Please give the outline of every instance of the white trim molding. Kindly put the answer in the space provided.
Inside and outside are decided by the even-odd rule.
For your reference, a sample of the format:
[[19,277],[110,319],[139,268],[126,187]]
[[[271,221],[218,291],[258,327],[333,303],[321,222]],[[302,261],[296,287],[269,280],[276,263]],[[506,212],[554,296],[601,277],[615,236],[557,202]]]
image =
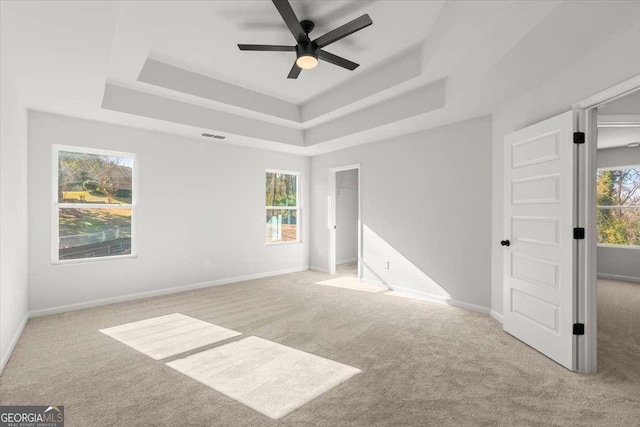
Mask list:
[[391,290],[399,292],[416,299],[428,301],[442,304],[464,309],[482,314],[489,315],[491,311],[490,308],[478,305],[456,300],[444,298],[430,294],[411,289],[394,286],[390,286]]
[[289,269],[234,277],[193,284],[126,295],[95,300],[67,305],[36,310],[31,311],[28,318],[32,318],[61,313],[96,307],[111,304],[153,297],[177,293],[192,290],[216,286],[231,284],[257,279],[310,270],[308,265]]
[[599,114],[597,118],[597,127],[640,127],[640,115],[607,115]]
[[640,74],[639,74],[624,81],[595,94],[576,103],[572,106],[574,110],[594,108],[613,101],[634,92],[640,88]]
[[265,246],[273,246],[287,244],[297,244],[302,243],[301,232],[302,203],[301,182],[302,173],[298,172],[270,169],[266,169],[265,176],[265,182],[268,174],[275,174],[277,179],[277,175],[285,175],[294,176],[296,179],[296,186],[295,190],[296,198],[296,206],[270,206],[266,205],[266,199],[265,202],[265,212],[269,212],[271,210],[280,210],[295,211],[296,217],[296,240],[292,241],[277,240],[273,241],[265,240]]
[[0,374],[2,373],[10,358],[23,332],[30,317],[28,312],[26,313],[17,331],[13,337],[7,353],[1,357],[0,362]]
[[[136,228],[138,189],[138,161],[136,153],[132,153],[75,146],[52,144],[52,166],[51,173],[52,191],[51,195],[52,199],[51,223],[52,229],[51,252],[51,261],[53,265],[74,264],[87,262],[119,260],[137,258],[137,243]],[[132,200],[128,203],[71,203],[59,200],[59,177],[59,160],[61,152],[77,154],[86,154],[107,157],[115,157],[128,158],[132,160],[131,169],[131,188]],[[130,253],[121,255],[106,255],[95,257],[89,257],[69,259],[60,259],[60,226],[59,217],[61,209],[100,209],[104,210],[111,209],[129,210],[131,214],[130,224]]]
[[640,283],[640,278],[638,277],[619,275],[602,273],[598,273],[597,276],[600,279],[615,280],[629,282]]
[[597,108],[634,92],[640,90],[640,73],[624,81],[614,85],[574,104],[573,109],[576,121],[574,130],[585,132],[586,145],[580,152],[578,159],[579,181],[581,189],[574,197],[577,203],[577,214],[578,224],[584,224],[586,232],[586,238],[582,244],[583,250],[578,252],[577,310],[579,315],[577,320],[585,325],[585,335],[577,339],[577,371],[583,373],[597,373],[597,259],[596,210],[595,191],[597,167],[597,137],[598,119]]
[[501,324],[503,323],[503,315],[494,310],[490,310],[490,316]]

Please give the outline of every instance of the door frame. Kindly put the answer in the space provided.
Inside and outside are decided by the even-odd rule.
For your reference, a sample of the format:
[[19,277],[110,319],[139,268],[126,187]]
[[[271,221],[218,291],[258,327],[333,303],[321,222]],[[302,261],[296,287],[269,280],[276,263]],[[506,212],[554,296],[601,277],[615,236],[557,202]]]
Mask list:
[[331,275],[336,274],[336,258],[337,254],[336,227],[336,213],[337,209],[336,196],[336,176],[338,172],[353,170],[358,170],[358,216],[357,220],[358,238],[357,263],[358,279],[361,280],[362,276],[362,238],[361,205],[361,190],[362,186],[361,171],[361,163],[353,164],[330,168],[329,171],[329,187],[328,210],[328,221],[327,225],[329,230],[329,261],[328,270]]
[[640,74],[597,93],[573,105],[575,130],[585,133],[585,148],[578,151],[576,164],[578,177],[578,191],[574,198],[577,208],[577,224],[585,228],[585,241],[579,241],[577,259],[578,263],[577,272],[577,283],[576,302],[578,321],[585,324],[584,339],[578,340],[578,372],[585,373],[597,373],[597,258],[596,205],[597,143],[597,108],[640,89]]

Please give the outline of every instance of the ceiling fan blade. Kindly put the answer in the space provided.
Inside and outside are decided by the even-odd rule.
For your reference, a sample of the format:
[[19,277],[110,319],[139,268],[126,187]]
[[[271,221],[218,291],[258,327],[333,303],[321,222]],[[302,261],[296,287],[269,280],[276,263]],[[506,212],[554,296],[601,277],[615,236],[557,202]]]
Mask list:
[[275,6],[292,34],[298,43],[309,42],[309,39],[307,35],[304,31],[290,4],[288,0],[272,0]]
[[321,48],[341,39],[372,24],[373,22],[367,13],[355,19],[344,25],[329,32],[313,41],[316,44]]
[[297,79],[299,75],[302,70],[298,65],[294,62],[293,66],[290,71],[290,72],[287,77],[289,79]]
[[238,44],[239,50],[256,51],[294,51],[296,50],[295,46],[270,45],[245,44]]
[[338,66],[345,68],[349,70],[353,70],[360,65],[356,63],[343,58],[320,49],[318,52],[318,58]]

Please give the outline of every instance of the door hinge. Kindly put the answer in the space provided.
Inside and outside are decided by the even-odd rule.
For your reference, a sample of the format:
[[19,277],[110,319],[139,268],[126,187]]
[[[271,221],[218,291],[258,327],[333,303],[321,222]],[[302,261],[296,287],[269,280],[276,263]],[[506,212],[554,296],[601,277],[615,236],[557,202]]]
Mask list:
[[574,144],[584,144],[585,142],[585,133],[583,132],[574,132],[573,135],[573,140]]
[[573,233],[573,238],[577,240],[584,239],[585,239],[585,229],[580,227],[575,227]]
[[573,335],[584,335],[584,324],[582,323],[574,323],[573,326]]

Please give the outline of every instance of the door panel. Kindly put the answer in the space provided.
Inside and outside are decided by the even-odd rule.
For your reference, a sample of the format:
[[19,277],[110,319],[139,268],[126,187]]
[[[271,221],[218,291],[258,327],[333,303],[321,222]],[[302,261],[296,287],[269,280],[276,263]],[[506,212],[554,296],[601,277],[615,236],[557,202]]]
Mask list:
[[538,284],[550,286],[559,289],[559,270],[560,265],[556,262],[538,259],[512,252],[511,261],[511,277]]
[[556,218],[534,217],[512,217],[512,228],[511,232],[512,240],[518,242],[540,244],[554,246],[559,246],[559,220]]
[[574,166],[573,115],[571,111],[506,136],[504,165],[505,187],[504,209],[505,215],[505,237],[512,243],[504,248],[504,330],[569,369],[575,370],[575,340],[572,329],[574,321],[574,276],[575,268],[573,230],[574,224]]
[[512,168],[517,168],[556,159],[560,158],[558,134],[553,133],[542,135],[536,138],[512,144],[512,160],[511,162]]
[[533,178],[520,179],[512,181],[512,204],[529,204],[552,203],[558,203],[560,196],[560,175],[550,175],[548,176],[537,176]]

